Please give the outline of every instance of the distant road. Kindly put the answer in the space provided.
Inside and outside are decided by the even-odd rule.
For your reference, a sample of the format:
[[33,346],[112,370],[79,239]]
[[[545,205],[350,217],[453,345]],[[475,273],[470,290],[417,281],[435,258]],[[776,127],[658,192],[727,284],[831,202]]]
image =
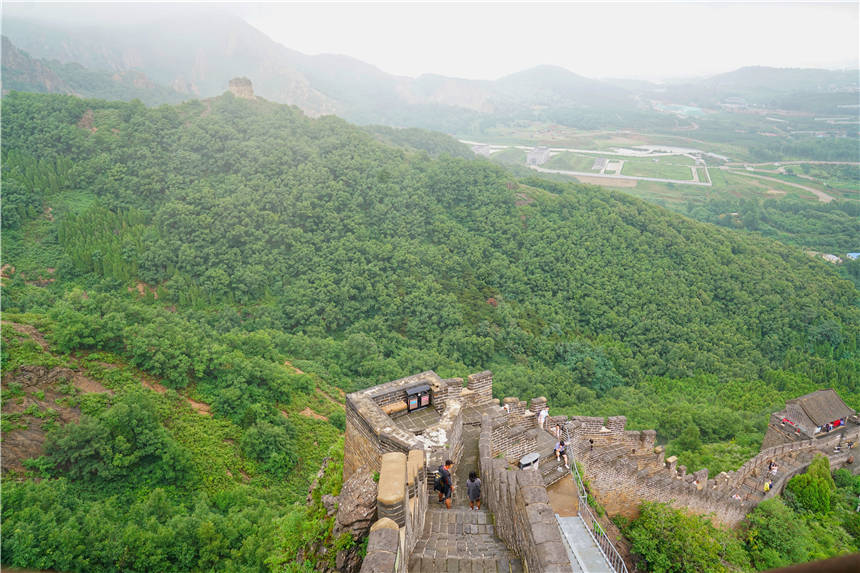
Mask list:
[[743,171],[735,169],[730,169],[723,165],[720,169],[725,169],[731,173],[779,183],[801,189],[809,192],[815,195],[820,202],[827,203],[831,202],[834,198],[831,196],[817,189],[794,183],[784,181],[776,178],[753,174]]
[[581,176],[605,178],[610,179],[621,179],[647,181],[702,186],[711,186],[711,182],[705,182],[689,180],[680,180],[621,175],[601,174],[590,172],[583,172],[541,168],[540,166],[529,165],[530,168],[540,172],[551,173],[575,176]]
[[[594,155],[608,155],[626,157],[660,157],[676,155],[687,155],[679,152],[652,152],[645,150],[640,152],[637,150],[627,150],[627,152],[621,152],[604,150],[552,147],[548,147],[549,151],[554,152],[563,152],[582,153]],[[459,142],[471,146],[486,146],[493,150],[497,151],[510,148],[530,151],[542,146],[530,145],[496,144],[483,143],[460,139]]]
[[837,165],[847,165],[860,166],[860,162],[816,161],[805,161],[799,160],[797,161],[775,161],[764,163],[756,163],[730,162],[723,165],[727,167],[739,167],[752,166],[750,167],[773,165],[783,165],[806,164]]

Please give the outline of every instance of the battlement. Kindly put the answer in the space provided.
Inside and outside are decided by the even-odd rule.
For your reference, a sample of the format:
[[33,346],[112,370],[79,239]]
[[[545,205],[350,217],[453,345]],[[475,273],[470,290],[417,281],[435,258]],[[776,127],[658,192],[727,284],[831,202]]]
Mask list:
[[229,91],[236,97],[244,99],[255,99],[251,80],[246,77],[239,77],[229,80]]
[[[667,458],[654,430],[626,430],[626,417],[547,416],[541,429],[538,413],[548,406],[544,396],[527,401],[507,396],[501,409],[492,398],[492,374],[486,371],[468,376],[465,387],[461,378],[441,379],[435,372],[427,371],[347,395],[343,487],[369,481],[367,472],[379,472],[378,488],[374,488],[376,520],[371,528],[363,573],[402,573],[423,529],[428,508],[429,471],[448,459],[458,461],[465,441],[474,449],[475,426],[481,426],[477,446],[485,503],[494,514],[496,535],[524,561],[530,571],[569,571],[570,564],[545,487],[569,473],[557,471],[561,463],[551,455],[559,426],[593,494],[611,515],[635,516],[642,501],[666,502],[675,507],[712,516],[715,521],[734,527],[761,501],[777,494],[791,477],[805,470],[817,454],[827,456],[833,469],[854,464],[852,449],[860,439],[860,417],[842,408],[830,393],[820,392],[789,402],[789,408],[770,417],[778,439],[766,439],[760,452],[734,471],[711,477],[707,468],[691,473],[673,456]],[[784,429],[786,412],[800,419],[799,407],[806,407],[804,425],[842,413],[837,423],[802,431]],[[517,469],[516,464],[527,453],[539,453],[538,471]],[[342,498],[341,507],[349,507],[349,500]]]
[[[470,375],[464,388],[462,378],[443,379],[432,371],[427,371],[346,395],[346,432],[344,454],[344,480],[348,479],[359,467],[366,465],[373,471],[380,471],[382,455],[389,452],[400,452],[405,454],[411,450],[425,451],[425,461],[429,468],[448,458],[455,460],[459,458],[463,425],[463,408],[492,403],[492,374],[488,371]],[[423,392],[430,401],[425,405],[410,397],[410,392]]]

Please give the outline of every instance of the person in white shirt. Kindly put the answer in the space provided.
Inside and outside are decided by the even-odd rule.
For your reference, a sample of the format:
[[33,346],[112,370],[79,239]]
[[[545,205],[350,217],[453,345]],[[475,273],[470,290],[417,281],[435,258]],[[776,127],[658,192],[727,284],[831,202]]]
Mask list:
[[547,417],[548,417],[548,407],[544,407],[538,414],[538,424],[540,429],[544,429]]

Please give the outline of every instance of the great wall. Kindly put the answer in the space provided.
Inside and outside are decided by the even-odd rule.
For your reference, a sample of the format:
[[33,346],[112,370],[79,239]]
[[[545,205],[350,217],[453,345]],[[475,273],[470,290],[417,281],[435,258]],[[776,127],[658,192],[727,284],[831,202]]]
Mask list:
[[[337,502],[337,534],[348,531],[356,538],[368,535],[366,556],[349,566],[340,559],[338,568],[366,573],[439,572],[562,572],[627,570],[608,537],[595,534],[580,481],[579,518],[560,518],[546,488],[564,478],[578,479],[578,472],[568,470],[551,454],[557,438],[550,431],[560,426],[592,494],[611,515],[635,516],[642,501],[657,501],[705,515],[728,527],[737,526],[758,503],[781,492],[788,479],[804,471],[816,455],[828,456],[832,468],[850,467],[857,474],[853,448],[860,438],[860,418],[831,390],[821,390],[788,402],[784,410],[771,415],[762,450],[735,471],[710,477],[707,468],[690,473],[657,444],[655,430],[629,431],[624,416],[607,417],[549,416],[542,430],[535,415],[548,405],[542,396],[527,402],[514,397],[492,398],[492,374],[488,371],[469,375],[464,386],[461,378],[443,379],[428,371],[347,395],[343,487]],[[453,477],[456,486],[450,511],[437,503],[431,474],[446,459],[454,460]],[[472,512],[465,497],[466,474],[477,469],[483,482],[483,508]],[[518,462],[528,453],[539,459],[533,467],[521,468]]]

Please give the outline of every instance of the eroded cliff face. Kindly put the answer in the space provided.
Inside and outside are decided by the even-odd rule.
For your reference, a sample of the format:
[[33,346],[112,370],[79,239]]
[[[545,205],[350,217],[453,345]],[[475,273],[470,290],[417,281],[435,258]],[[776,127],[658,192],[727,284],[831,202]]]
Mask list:
[[30,57],[27,53],[16,48],[7,37],[3,35],[2,40],[2,90],[4,95],[11,90],[32,91],[43,93],[50,93],[73,94],[73,90],[52,70],[41,61]]

